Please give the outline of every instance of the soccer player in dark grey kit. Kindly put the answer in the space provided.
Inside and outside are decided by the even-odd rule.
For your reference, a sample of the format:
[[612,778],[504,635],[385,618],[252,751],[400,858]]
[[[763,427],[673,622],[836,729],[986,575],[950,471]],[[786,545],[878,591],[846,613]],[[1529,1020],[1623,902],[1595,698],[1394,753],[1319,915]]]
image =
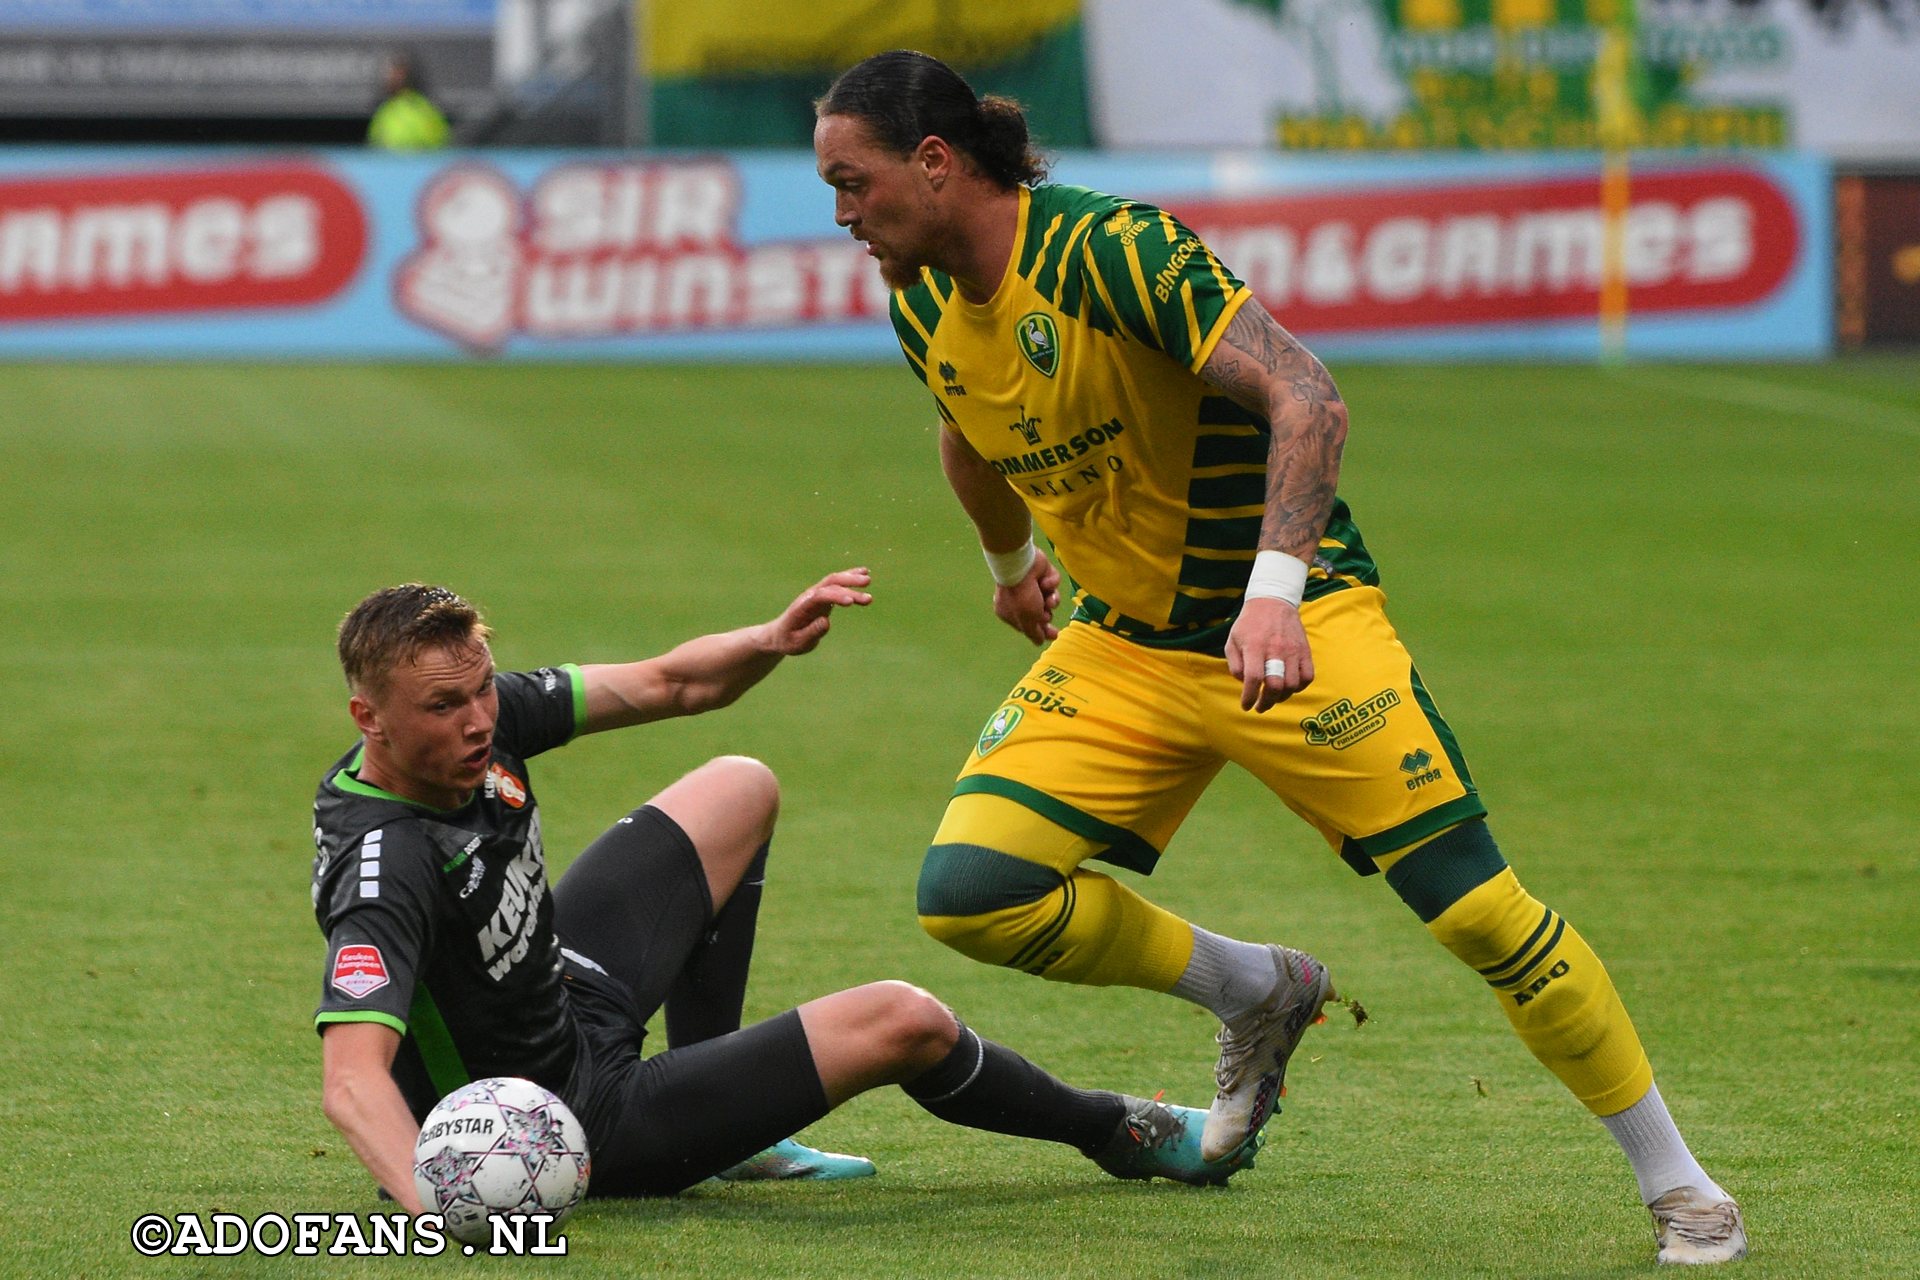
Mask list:
[[[314,905],[329,950],[316,1026],[323,1036],[323,1108],[382,1187],[413,1213],[421,1211],[411,1172],[419,1123],[438,1098],[473,1077],[525,1076],[559,1094],[587,1127],[596,1195],[670,1194],[773,1149],[773,1171],[865,1173],[865,1163],[782,1141],[853,1095],[896,1083],[933,1115],[957,1124],[1073,1145],[1114,1176],[1219,1183],[1253,1162],[1254,1141],[1211,1163],[1199,1155],[1203,1111],[1070,1086],[966,1027],[934,996],[901,981],[878,982],[831,994],[742,1030],[739,1023],[778,788],[768,767],[744,756],[718,757],[680,779],[597,838],[549,893],[538,812],[525,761],[578,735],[726,707],[788,656],[812,651],[837,608],[869,604],[867,570],[830,573],[768,623],[692,640],[639,662],[495,673],[487,627],[471,605],[446,589],[410,584],[374,592],[340,626],[339,654],[361,740],[326,773],[315,802]],[[669,1049],[642,1058],[646,1022],[664,1005]]]

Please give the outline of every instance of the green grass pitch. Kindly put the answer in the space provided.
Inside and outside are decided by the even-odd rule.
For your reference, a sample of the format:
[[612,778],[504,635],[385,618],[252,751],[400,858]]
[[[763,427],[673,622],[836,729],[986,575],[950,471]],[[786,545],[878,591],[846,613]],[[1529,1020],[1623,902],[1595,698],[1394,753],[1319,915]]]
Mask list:
[[[939,474],[925,395],[902,368],[389,368],[70,366],[0,367],[0,603],[7,732],[0,736],[0,1134],[0,1274],[24,1277],[499,1274],[884,1277],[1614,1277],[1651,1270],[1649,1226],[1613,1143],[1525,1053],[1482,986],[1437,948],[1379,880],[1360,880],[1243,776],[1222,776],[1146,888],[1215,930],[1314,948],[1374,1015],[1362,1030],[1336,1018],[1310,1036],[1259,1167],[1222,1192],[1113,1182],[1073,1152],[943,1127],[891,1090],[862,1098],[810,1131],[819,1144],[873,1155],[883,1176],[853,1185],[735,1187],[662,1202],[590,1204],[570,1225],[567,1260],[136,1258],[127,1231],[142,1212],[375,1211],[371,1185],[318,1109],[318,1047],[310,1026],[323,956],[308,904],[308,805],[319,772],[351,739],[330,645],[336,619],[368,589],[409,577],[448,582],[488,608],[503,665],[638,658],[697,632],[762,620],[827,569],[872,565],[878,601],[728,712],[582,742],[535,765],[555,871],[601,828],[679,772],[721,750],[762,756],[786,785],[749,1016],[883,975],[928,985],[977,1026],[1075,1081],[1205,1103],[1214,1029],[1199,1010],[1134,991],[1063,988],[963,960],[920,935],[911,912],[916,867],[962,755],[1029,653],[990,617],[987,573]],[[1608,962],[1648,1044],[1666,1097],[1706,1165],[1744,1200],[1755,1251],[1740,1277],[1913,1276],[1920,1267],[1920,764],[1920,649],[1920,358],[1809,366],[1336,368],[1354,415],[1342,489],[1382,565],[1394,616],[1470,757],[1504,848],[1532,890],[1575,921]]]

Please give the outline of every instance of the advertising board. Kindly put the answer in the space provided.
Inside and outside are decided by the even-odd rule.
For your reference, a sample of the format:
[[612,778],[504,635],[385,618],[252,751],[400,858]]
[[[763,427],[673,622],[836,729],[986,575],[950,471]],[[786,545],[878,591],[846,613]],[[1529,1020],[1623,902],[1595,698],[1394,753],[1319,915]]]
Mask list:
[[[0,152],[0,357],[499,359],[894,359],[885,288],[861,246],[832,224],[832,201],[806,154],[451,153],[418,158],[329,151],[286,155]],[[1324,355],[1382,359],[1591,358],[1600,352],[1598,311],[1607,241],[1595,161],[1575,158],[1283,162],[1271,157],[1074,155],[1059,160],[1057,178],[1160,202],[1194,227],[1287,325]],[[1636,167],[1618,238],[1629,306],[1625,353],[1642,358],[1815,357],[1830,349],[1832,322],[1830,177],[1823,162],[1806,157],[1717,157]]]
[[1843,348],[1920,344],[1920,171],[1900,173],[1858,173],[1839,176],[1835,182],[1837,303],[1836,329],[1838,342]]

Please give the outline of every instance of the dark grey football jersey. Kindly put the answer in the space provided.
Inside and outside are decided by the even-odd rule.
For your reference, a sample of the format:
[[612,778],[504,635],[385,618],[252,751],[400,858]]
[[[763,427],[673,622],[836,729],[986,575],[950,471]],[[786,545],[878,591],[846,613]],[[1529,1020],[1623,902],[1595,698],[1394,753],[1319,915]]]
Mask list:
[[367,785],[354,776],[364,748],[358,745],[329,769],[317,792],[314,815],[313,907],[329,947],[316,1026],[345,1021],[380,1021],[405,1035],[393,1073],[416,1116],[423,1117],[440,1096],[468,1080],[498,1075],[527,1077],[565,1096],[583,1045],[564,987],[538,812],[525,761],[570,739],[584,717],[584,693],[578,668],[570,666],[497,676],[499,703],[492,758],[482,787],[459,809],[440,811]]

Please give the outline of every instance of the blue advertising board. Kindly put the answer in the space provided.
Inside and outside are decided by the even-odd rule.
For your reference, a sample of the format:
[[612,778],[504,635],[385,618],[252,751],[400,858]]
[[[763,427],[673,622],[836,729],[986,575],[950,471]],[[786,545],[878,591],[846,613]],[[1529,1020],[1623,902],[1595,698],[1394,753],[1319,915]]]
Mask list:
[[[805,152],[686,155],[601,152],[446,153],[414,158],[354,152],[189,153],[0,150],[0,358],[519,360],[896,359],[884,287],[862,248],[832,223],[832,200]],[[1317,160],[1254,156],[1071,156],[1059,159],[1055,177],[1159,202],[1191,224],[1287,325],[1326,356],[1353,359],[1592,359],[1602,352],[1597,312],[1605,233],[1592,157]],[[1817,157],[1707,157],[1637,165],[1618,242],[1631,302],[1625,353],[1636,358],[1817,358],[1832,346],[1830,171]]]

